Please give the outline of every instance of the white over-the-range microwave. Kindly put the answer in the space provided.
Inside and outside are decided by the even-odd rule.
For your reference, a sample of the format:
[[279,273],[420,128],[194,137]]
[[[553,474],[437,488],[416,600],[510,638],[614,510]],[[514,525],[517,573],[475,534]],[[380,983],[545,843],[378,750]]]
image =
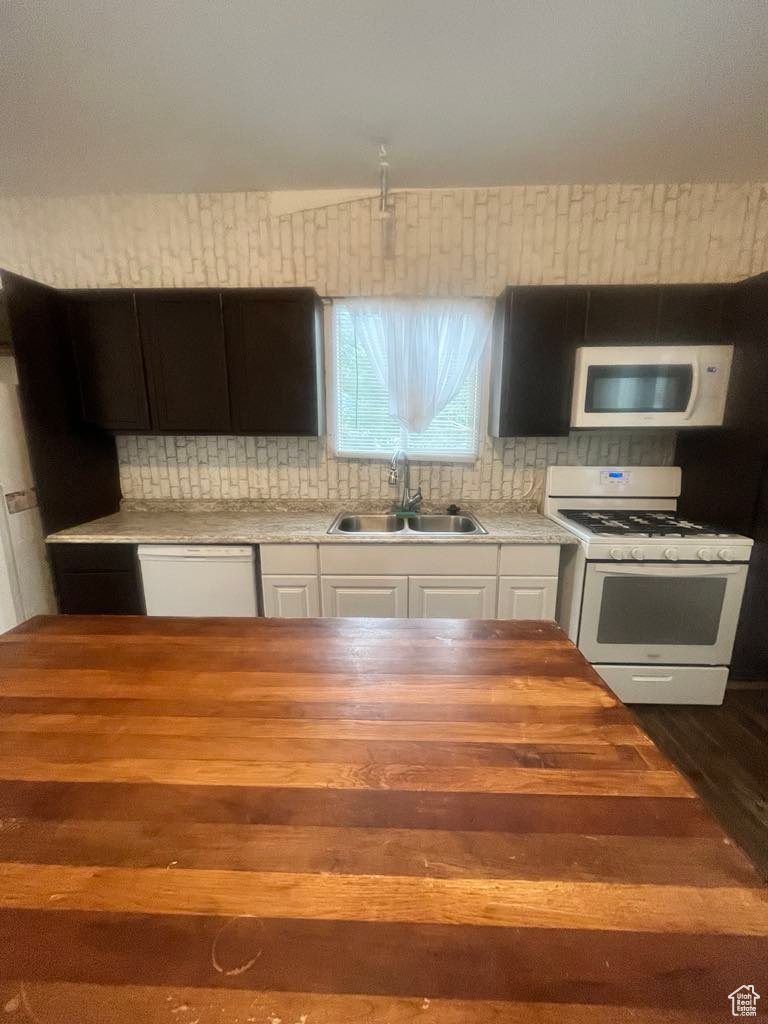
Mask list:
[[578,348],[576,355],[570,426],[578,428],[611,427],[694,427],[719,426],[723,424],[733,352],[732,345],[680,346],[615,346]]

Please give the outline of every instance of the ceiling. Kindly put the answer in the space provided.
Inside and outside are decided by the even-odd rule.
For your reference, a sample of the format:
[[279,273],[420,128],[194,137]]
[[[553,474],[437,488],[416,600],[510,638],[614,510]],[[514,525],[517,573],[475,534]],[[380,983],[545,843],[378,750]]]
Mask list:
[[377,142],[389,143],[392,187],[453,186],[566,182],[743,180],[768,178],[768,0],[147,0],[4,0],[0,6],[0,189],[10,192],[167,191],[368,187],[377,183]]

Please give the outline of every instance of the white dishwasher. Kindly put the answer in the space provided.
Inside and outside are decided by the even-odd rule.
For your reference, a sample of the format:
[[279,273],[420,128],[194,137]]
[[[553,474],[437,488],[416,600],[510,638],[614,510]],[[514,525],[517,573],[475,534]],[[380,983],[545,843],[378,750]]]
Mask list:
[[138,546],[138,554],[147,615],[170,616],[213,616],[242,617],[257,616],[257,608],[254,551],[252,546],[187,545],[160,544]]

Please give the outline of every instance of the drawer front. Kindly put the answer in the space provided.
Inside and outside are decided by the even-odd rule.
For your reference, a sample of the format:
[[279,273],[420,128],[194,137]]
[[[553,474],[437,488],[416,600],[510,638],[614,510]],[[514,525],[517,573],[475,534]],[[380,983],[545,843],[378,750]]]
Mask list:
[[688,704],[719,705],[723,702],[728,676],[728,667],[695,666],[617,665],[604,665],[594,664],[594,668],[620,700],[631,703]]
[[261,569],[264,574],[318,574],[318,564],[317,545],[313,544],[287,543],[285,544],[263,544],[259,547]]
[[498,548],[492,544],[423,544],[390,542],[381,544],[369,544],[353,543],[346,547],[343,543],[320,545],[320,571],[325,574],[353,574],[452,575],[495,575],[497,570]]
[[502,545],[500,550],[499,569],[499,574],[503,576],[529,575],[540,576],[557,576],[559,571],[560,549],[559,545]]

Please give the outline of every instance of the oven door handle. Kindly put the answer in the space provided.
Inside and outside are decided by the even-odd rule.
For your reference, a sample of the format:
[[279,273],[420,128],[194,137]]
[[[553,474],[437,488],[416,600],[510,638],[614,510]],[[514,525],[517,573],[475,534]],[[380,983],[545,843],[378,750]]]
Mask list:
[[603,575],[624,576],[673,577],[683,574],[696,577],[734,575],[741,573],[746,569],[746,563],[742,564],[706,566],[687,563],[678,564],[674,566],[662,565],[642,566],[633,564],[629,564],[620,568],[613,565],[604,566],[593,564],[592,567],[595,572]]
[[699,360],[696,356],[691,363],[692,375],[691,391],[688,405],[684,414],[684,420],[689,420],[694,412],[698,397],[700,385],[700,375]]

